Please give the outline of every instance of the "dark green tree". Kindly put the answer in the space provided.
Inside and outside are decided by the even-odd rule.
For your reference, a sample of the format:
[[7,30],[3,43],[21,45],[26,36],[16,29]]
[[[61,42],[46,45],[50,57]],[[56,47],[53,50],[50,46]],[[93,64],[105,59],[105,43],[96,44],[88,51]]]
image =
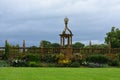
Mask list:
[[112,27],[110,32],[106,33],[105,42],[105,43],[109,44],[110,43],[111,44],[111,48],[120,48],[120,30],[118,28]]
[[32,46],[28,48],[27,52],[30,53],[36,53],[38,49],[38,47],[36,46]]
[[42,43],[39,45],[45,48],[51,48],[52,46],[51,47],[51,42],[44,40],[40,42]]
[[90,46],[88,45],[89,46],[85,46],[85,48],[91,48],[89,47],[94,48],[107,48],[108,47],[107,44],[94,44]]
[[77,42],[71,45],[73,46],[71,47],[76,48],[83,48],[85,45],[84,44],[80,42]]
[[61,46],[57,43],[52,43],[51,46],[53,48],[59,48]]
[[4,59],[8,59],[10,52],[10,47],[11,47],[9,43],[7,41],[5,44],[5,54]]

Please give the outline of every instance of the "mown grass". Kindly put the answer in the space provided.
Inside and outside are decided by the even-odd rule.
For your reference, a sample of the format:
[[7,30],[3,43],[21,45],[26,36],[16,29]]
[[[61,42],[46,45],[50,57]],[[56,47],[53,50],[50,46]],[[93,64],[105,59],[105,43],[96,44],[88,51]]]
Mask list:
[[0,80],[120,80],[120,69],[118,68],[0,68]]

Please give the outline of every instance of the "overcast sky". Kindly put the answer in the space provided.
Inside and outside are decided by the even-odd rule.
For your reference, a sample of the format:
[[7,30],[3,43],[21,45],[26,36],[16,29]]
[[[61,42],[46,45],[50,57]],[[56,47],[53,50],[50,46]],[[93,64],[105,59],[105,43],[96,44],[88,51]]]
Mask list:
[[39,45],[40,40],[46,40],[51,42],[55,42],[59,43],[59,34],[63,31],[64,27],[64,18],[67,17],[69,18],[69,27],[72,31],[74,35],[73,38],[73,42],[79,41],[80,42],[84,42],[82,43],[88,44],[90,40],[95,44],[96,43],[104,43],[104,36],[105,38],[107,32],[110,31],[112,26],[114,26],[118,28],[120,28],[120,0],[0,0],[0,46],[4,45],[4,41],[7,39],[11,44],[18,44],[22,45],[22,40],[26,40],[26,44],[29,46],[35,45]]

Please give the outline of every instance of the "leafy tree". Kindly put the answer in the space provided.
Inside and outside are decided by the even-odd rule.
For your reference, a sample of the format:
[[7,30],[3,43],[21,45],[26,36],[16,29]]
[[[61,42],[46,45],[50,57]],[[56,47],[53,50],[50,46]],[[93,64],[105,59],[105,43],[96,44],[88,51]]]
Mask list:
[[8,59],[10,52],[10,47],[11,47],[9,43],[7,42],[6,41],[5,48],[5,54],[4,58],[7,59]]
[[51,46],[51,42],[45,40],[41,41],[40,47],[41,46],[45,48],[50,48]]
[[29,48],[35,49],[39,47],[36,46],[32,46]]
[[110,32],[106,33],[105,42],[105,43],[109,44],[110,43],[112,48],[120,48],[120,30],[118,28],[112,27]]
[[59,48],[61,46],[57,43],[53,43],[52,42],[51,47],[55,48]]
[[71,45],[73,46],[71,47],[76,48],[83,48],[85,45],[84,44],[80,42],[77,42]]
[[[91,45],[91,48],[107,48],[107,45],[105,44],[95,44]],[[90,48],[89,44],[88,46],[84,46],[87,48]]]

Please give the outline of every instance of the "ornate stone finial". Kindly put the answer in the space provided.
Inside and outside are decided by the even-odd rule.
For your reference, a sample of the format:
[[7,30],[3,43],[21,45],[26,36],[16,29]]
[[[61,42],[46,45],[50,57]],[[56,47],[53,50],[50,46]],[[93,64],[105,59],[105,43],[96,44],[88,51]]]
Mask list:
[[64,17],[65,27],[62,33],[62,34],[66,34],[66,32],[67,30],[69,34],[70,33],[72,36],[72,33],[70,29],[68,27],[68,23],[69,19],[66,17],[65,19]]
[[69,19],[66,17],[64,20],[65,24],[68,24]]

